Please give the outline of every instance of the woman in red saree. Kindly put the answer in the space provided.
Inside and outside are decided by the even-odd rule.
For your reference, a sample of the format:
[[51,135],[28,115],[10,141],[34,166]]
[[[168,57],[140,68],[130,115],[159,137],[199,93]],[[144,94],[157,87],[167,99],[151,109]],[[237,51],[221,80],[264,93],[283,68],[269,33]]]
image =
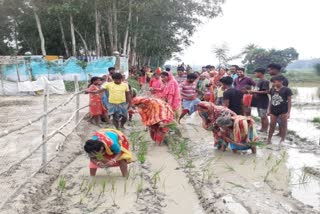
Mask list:
[[162,94],[163,87],[163,83],[160,77],[161,72],[161,68],[157,68],[155,71],[155,72],[149,83],[149,89],[152,95],[153,95],[157,98],[161,98]]
[[174,114],[171,108],[167,103],[160,99],[154,98],[137,97],[132,100],[133,106],[134,104],[137,108],[139,113],[142,119],[143,124],[149,127],[150,135],[153,141],[154,141],[159,145],[164,141],[164,137],[169,130],[169,128],[164,125],[169,124],[173,122],[174,118]]

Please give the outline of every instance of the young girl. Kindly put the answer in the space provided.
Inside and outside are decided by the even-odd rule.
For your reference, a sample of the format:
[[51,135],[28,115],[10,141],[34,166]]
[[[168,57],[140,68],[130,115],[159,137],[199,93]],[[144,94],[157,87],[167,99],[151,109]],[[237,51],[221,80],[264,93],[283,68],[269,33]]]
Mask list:
[[251,93],[250,95],[251,87],[252,86],[247,85],[241,89],[241,91],[243,95],[243,101],[242,99],[243,107],[243,115],[246,116],[251,116],[251,109],[252,99],[253,95]]
[[107,111],[102,102],[102,98],[103,92],[101,93],[91,93],[90,92],[96,91],[99,90],[103,82],[103,79],[99,77],[92,77],[90,81],[90,83],[87,90],[85,91],[87,92],[90,93],[89,109],[90,109],[90,115],[91,117],[89,121],[93,124],[96,125],[100,126],[101,122],[101,116],[105,116],[105,118],[109,118],[108,117]]
[[[129,120],[131,123],[134,114],[135,112],[135,107],[133,106],[129,108],[128,111],[129,116]],[[129,88],[131,96],[132,99],[136,97],[138,93],[138,91],[134,88],[130,86],[132,85],[129,85]]]
[[278,118],[281,118],[280,135],[281,138],[280,143],[284,142],[287,132],[287,121],[290,116],[291,106],[291,101],[292,91],[288,88],[283,85],[284,80],[282,76],[276,76],[272,77],[271,81],[273,85],[272,89],[270,91],[271,98],[271,102],[269,104],[268,114],[271,118],[269,131],[267,143],[271,145],[271,140],[273,135]]

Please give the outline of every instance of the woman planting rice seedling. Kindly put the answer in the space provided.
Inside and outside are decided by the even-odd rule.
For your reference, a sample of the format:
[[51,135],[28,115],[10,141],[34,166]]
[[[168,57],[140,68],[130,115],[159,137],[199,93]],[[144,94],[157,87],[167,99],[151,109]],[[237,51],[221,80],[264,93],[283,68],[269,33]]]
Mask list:
[[238,115],[231,117],[220,117],[216,120],[216,124],[218,125],[220,130],[218,134],[219,136],[217,140],[222,144],[221,147],[222,151],[225,151],[228,144],[230,144],[230,147],[235,154],[239,151],[251,149],[252,153],[256,154],[256,147],[254,144],[258,138],[254,126],[254,122],[252,118],[244,116]]
[[173,122],[174,118],[174,114],[171,108],[167,103],[160,99],[153,98],[149,98],[137,97],[135,98],[134,98],[132,103],[136,106],[140,115],[142,119],[143,124],[149,127],[150,135],[153,141],[154,140],[157,144],[161,144],[164,140],[165,135],[169,130],[169,128],[164,126]]
[[95,176],[98,168],[115,167],[119,166],[123,177],[127,176],[128,171],[127,166],[132,160],[132,156],[129,150],[129,142],[126,136],[121,132],[117,130],[113,129],[102,129],[94,133],[92,139],[86,141],[84,149],[90,158],[90,162],[89,166],[90,170],[90,175]]

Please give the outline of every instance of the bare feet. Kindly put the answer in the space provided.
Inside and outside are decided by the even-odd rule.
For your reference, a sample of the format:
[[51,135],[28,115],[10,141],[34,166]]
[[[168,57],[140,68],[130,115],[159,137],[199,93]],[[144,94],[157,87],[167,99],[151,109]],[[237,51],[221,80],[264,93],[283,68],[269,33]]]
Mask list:
[[275,133],[274,136],[280,136],[281,134],[279,131],[276,135]]

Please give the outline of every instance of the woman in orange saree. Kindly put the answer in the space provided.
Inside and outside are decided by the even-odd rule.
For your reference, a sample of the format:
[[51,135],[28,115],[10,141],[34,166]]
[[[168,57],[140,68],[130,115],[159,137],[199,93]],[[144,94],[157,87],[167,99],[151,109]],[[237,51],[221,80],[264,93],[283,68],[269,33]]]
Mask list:
[[169,104],[160,99],[154,98],[137,97],[132,100],[133,105],[137,107],[139,113],[142,119],[143,124],[149,127],[150,135],[153,141],[155,141],[159,146],[164,140],[164,138],[169,129],[168,127],[165,127],[165,125],[172,123],[174,119],[174,114]]

